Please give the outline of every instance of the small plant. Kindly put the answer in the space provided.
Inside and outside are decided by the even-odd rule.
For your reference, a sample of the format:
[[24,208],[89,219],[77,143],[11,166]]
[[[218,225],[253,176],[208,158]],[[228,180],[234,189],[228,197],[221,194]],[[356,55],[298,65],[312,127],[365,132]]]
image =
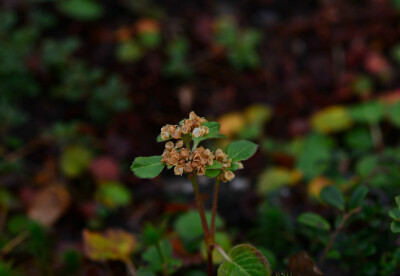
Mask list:
[[[257,151],[257,145],[251,142],[243,140],[230,143],[225,152],[218,148],[214,153],[209,149],[198,145],[204,140],[216,138],[225,138],[219,132],[220,125],[216,122],[209,122],[204,118],[197,116],[194,112],[190,112],[189,119],[184,119],[177,125],[167,125],[163,127],[157,141],[162,142],[167,141],[162,156],[137,157],[132,164],[131,169],[135,175],[141,178],[153,178],[160,174],[165,166],[169,169],[173,169],[175,175],[186,175],[192,183],[202,225],[207,252],[208,276],[213,275],[213,265],[212,254],[214,249],[218,250],[226,261],[218,268],[218,275],[271,275],[269,264],[265,257],[253,246],[246,244],[235,246],[228,255],[215,241],[215,229],[219,187],[221,182],[231,181],[235,176],[234,171],[244,168],[241,162],[251,157]],[[197,183],[197,177],[203,175],[215,179],[215,188],[211,218],[211,224],[207,221],[202,199]]]

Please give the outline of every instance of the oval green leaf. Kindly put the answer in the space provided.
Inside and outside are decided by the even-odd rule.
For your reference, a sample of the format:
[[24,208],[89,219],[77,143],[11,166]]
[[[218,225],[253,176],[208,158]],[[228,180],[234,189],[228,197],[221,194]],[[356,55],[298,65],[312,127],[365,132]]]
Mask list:
[[314,228],[328,231],[330,228],[330,224],[322,217],[321,216],[314,213],[304,213],[300,215],[297,220],[298,222],[311,227]]
[[396,221],[395,221],[391,223],[391,231],[394,233],[400,233],[400,222]]
[[368,193],[369,189],[367,187],[363,186],[358,186],[352,193],[349,202],[349,208],[350,210],[355,208],[361,205],[362,202]]
[[336,186],[332,185],[326,187],[322,190],[320,194],[320,198],[326,203],[343,211],[344,210],[345,204],[344,197],[342,193]]
[[262,253],[252,246],[247,244],[243,244],[234,247],[230,252],[229,259],[220,266],[218,270],[218,276],[271,276],[271,270],[269,264],[267,260],[262,254]]
[[240,141],[233,142],[229,144],[226,150],[226,152],[230,158],[234,161],[240,161],[245,160],[251,157],[256,151],[258,147],[256,144],[249,141],[244,140],[240,140]]
[[153,178],[160,174],[165,165],[165,164],[161,162],[162,157],[160,156],[152,156],[148,157],[137,157],[134,161],[131,167],[131,169],[136,176],[142,178]]

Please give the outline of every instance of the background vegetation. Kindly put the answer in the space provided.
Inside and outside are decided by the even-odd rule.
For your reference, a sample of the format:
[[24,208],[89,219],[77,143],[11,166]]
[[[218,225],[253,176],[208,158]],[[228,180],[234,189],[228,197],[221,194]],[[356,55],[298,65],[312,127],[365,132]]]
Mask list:
[[[221,185],[216,240],[228,252],[234,244],[248,242],[258,247],[267,258],[274,272],[291,272],[296,275],[397,275],[400,264],[399,238],[400,216],[395,198],[400,192],[400,76],[400,2],[396,0],[339,0],[169,1],[134,0],[102,1],[89,0],[27,1],[3,0],[0,8],[0,275],[126,275],[134,264],[144,275],[203,275],[205,248],[202,244],[202,231],[190,183],[176,178],[167,170],[155,179],[137,179],[128,168],[136,156],[161,155],[164,146],[154,143],[162,125],[183,119],[191,110],[221,124],[221,131],[231,139],[248,139],[260,145],[256,155],[248,160],[233,182]],[[198,181],[208,207],[212,196],[212,184],[205,178]],[[224,148],[228,140],[208,143],[210,148]],[[223,260],[218,255],[214,257],[216,265]]]

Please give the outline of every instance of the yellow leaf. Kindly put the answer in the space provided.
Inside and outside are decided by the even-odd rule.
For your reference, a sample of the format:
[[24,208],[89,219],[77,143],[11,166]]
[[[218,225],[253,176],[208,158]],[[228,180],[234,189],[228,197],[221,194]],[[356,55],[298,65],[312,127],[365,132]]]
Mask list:
[[263,124],[267,122],[271,117],[272,114],[271,109],[266,106],[257,104],[256,105],[252,105],[248,107],[244,110],[243,114],[247,122],[251,124]]
[[296,170],[292,171],[284,167],[274,167],[266,170],[261,174],[257,184],[257,189],[258,193],[263,194],[270,192],[282,187],[294,184],[300,180],[302,176],[301,172]]
[[92,232],[88,230],[84,230],[83,233],[84,251],[86,256],[92,260],[97,261],[115,260],[119,260],[124,261],[128,259],[130,254],[133,252],[135,244],[135,239],[133,235],[125,231],[118,229],[109,229],[103,233]]
[[332,183],[332,181],[323,176],[317,176],[319,177],[315,177],[313,180],[312,179],[308,185],[308,194],[316,198],[319,198],[320,191],[325,187],[331,185]]
[[235,134],[242,130],[245,125],[245,120],[241,114],[237,112],[232,112],[234,113],[229,113],[222,116],[218,119],[218,121],[221,125],[220,129],[220,133],[223,134],[228,135],[226,136],[231,137]]
[[327,134],[337,132],[348,129],[352,124],[352,120],[345,107],[341,106],[331,106],[320,111],[314,114],[311,119],[311,124],[313,129],[321,133]]

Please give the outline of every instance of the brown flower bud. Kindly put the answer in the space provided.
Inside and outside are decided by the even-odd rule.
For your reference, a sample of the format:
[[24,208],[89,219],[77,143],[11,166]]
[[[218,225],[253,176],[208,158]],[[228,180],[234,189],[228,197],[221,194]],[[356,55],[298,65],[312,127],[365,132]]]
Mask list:
[[235,175],[232,171],[226,170],[223,174],[224,177],[227,181],[231,181],[235,176]]
[[182,137],[182,133],[179,127],[175,129],[175,131],[171,133],[171,137],[174,139],[180,139]]
[[178,140],[175,145],[175,148],[180,149],[178,148],[182,148],[184,144],[183,140]]
[[178,165],[179,161],[179,152],[176,150],[172,150],[169,155],[169,157],[167,161],[167,165]]
[[170,133],[168,132],[161,132],[161,139],[164,140],[168,140],[170,137]]
[[215,151],[215,157],[218,159],[216,160],[221,160],[225,157],[225,153],[220,149],[217,149],[216,153]]
[[182,134],[186,134],[190,133],[191,129],[191,128],[184,125],[184,126],[181,127]]
[[201,127],[204,131],[204,135],[210,134],[209,133],[209,128],[206,126],[201,126]]
[[187,173],[189,173],[193,171],[193,169],[190,163],[186,163],[184,166],[184,171]]
[[194,169],[198,169],[200,167],[200,163],[195,161],[192,161],[191,163],[191,167]]
[[204,129],[200,128],[201,127],[197,127],[193,130],[192,135],[193,137],[197,138],[203,136],[205,132]]
[[184,171],[184,167],[181,165],[177,165],[179,166],[175,166],[174,169],[174,174],[177,175],[182,175]]
[[167,125],[168,129],[167,131],[171,133],[174,132],[175,132],[176,128],[176,126],[174,125]]
[[191,120],[195,120],[198,116],[194,113],[196,112],[192,111],[189,113],[189,119]]
[[186,148],[182,148],[180,152],[180,158],[184,159],[188,159],[190,155],[190,150]]
[[242,162],[237,162],[238,166],[238,169],[243,169],[244,167]]
[[200,175],[198,176],[203,175],[204,175],[206,170],[205,166],[202,166],[198,168],[197,171],[197,175]]
[[174,147],[174,143],[172,141],[168,141],[165,145],[165,149],[169,150],[169,151],[173,149]]

